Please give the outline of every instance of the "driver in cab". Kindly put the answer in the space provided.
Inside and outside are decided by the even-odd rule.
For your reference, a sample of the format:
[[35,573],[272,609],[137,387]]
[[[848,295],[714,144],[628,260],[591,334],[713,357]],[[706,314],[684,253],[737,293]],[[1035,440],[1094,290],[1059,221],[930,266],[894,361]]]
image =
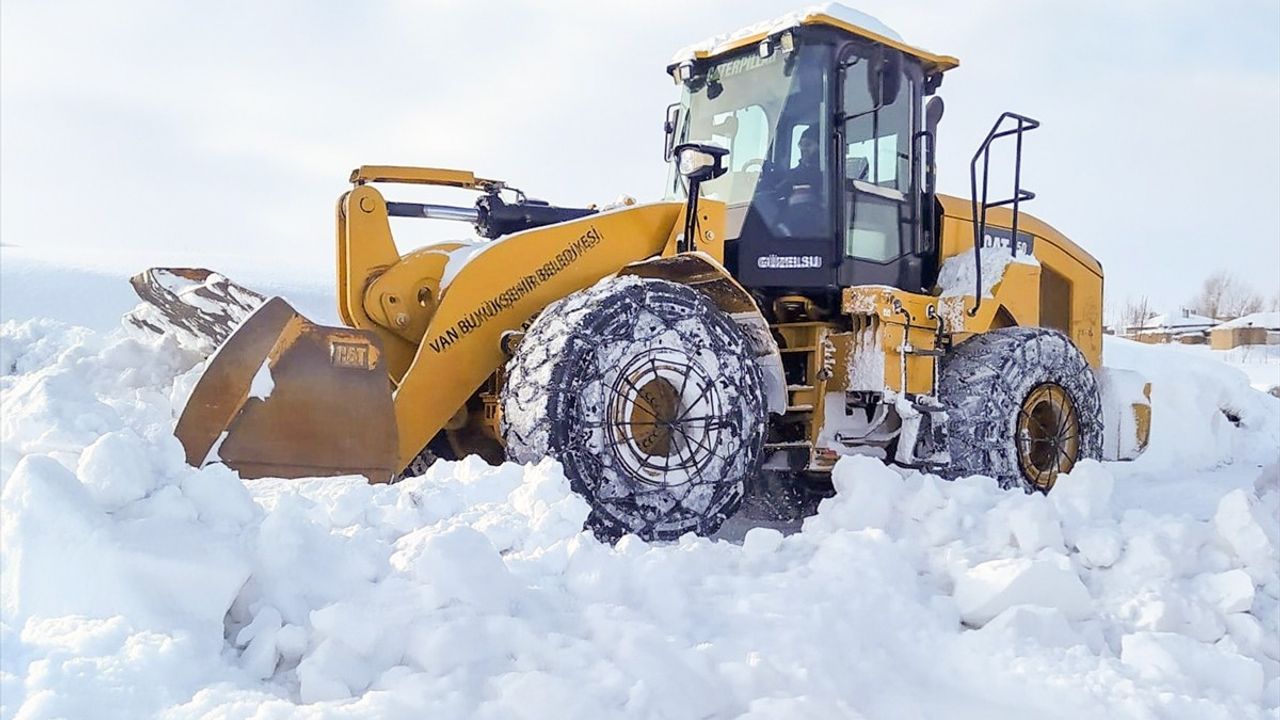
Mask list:
[[785,173],[778,187],[778,197],[785,202],[780,230],[787,236],[813,235],[812,230],[822,227],[822,214],[825,210],[822,200],[824,176],[820,164],[818,127],[811,125],[802,132],[798,142],[799,157],[796,166]]

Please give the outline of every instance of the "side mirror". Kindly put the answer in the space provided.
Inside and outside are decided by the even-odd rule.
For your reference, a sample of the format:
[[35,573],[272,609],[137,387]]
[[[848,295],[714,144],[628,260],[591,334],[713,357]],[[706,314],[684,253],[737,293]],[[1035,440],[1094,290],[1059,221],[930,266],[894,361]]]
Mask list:
[[728,149],[714,145],[691,143],[685,143],[674,148],[678,172],[689,180],[691,184],[712,180],[724,174],[728,169],[724,163],[724,157],[729,153]]
[[679,123],[681,108],[680,103],[673,103],[667,107],[666,116],[664,123],[665,143],[664,148],[664,160],[670,161],[673,155],[673,151],[676,137],[675,133]]
[[931,133],[936,134],[937,127],[943,116],[945,107],[941,97],[935,96],[929,99],[925,109],[925,128]]
[[867,75],[868,91],[873,103],[873,107],[881,107],[893,104],[899,94],[902,78],[902,57],[900,52],[883,46],[876,46],[870,57]]

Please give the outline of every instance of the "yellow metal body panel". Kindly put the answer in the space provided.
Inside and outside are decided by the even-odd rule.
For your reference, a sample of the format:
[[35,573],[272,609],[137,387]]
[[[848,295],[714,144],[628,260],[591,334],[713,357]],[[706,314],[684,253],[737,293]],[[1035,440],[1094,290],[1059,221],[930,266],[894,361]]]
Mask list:
[[[1034,255],[1040,266],[1017,263],[1008,265],[1003,281],[992,290],[993,298],[984,298],[977,316],[970,316],[967,311],[973,307],[973,296],[963,298],[964,312],[951,314],[964,317],[964,333],[958,338],[1008,325],[1052,327],[1068,334],[1094,368],[1102,365],[1102,333],[1103,271],[1097,260],[1050,225],[1027,213],[1019,212],[1019,232],[1034,236]],[[944,260],[973,249],[973,218],[970,201],[954,197],[938,195],[944,209],[940,256]],[[1012,211],[1003,207],[990,210],[987,215],[987,226],[1009,229],[1012,225]],[[1055,283],[1047,283],[1047,277],[1054,277]]]
[[393,377],[398,377],[410,363],[417,349],[416,344],[373,320],[364,302],[366,288],[372,278],[398,263],[400,259],[391,231],[384,198],[375,188],[360,185],[342,196],[337,207],[337,257],[338,279],[337,293],[340,319],[348,326],[372,331],[379,336]]
[[425,330],[423,339],[395,394],[395,413],[399,437],[398,464],[405,467],[505,360],[499,341],[504,332],[519,329],[546,305],[588,286],[638,260],[660,254],[682,214],[683,203],[671,202],[636,206],[515,234],[497,240],[469,259],[467,265],[442,289],[439,304]]
[[[810,12],[799,20],[799,25],[825,25],[858,36],[900,51],[910,56],[920,59],[928,72],[943,72],[959,66],[959,60],[953,56],[936,54],[877,33],[824,12]],[[723,43],[709,50],[695,51],[693,55],[698,59],[717,56],[756,44],[778,31],[769,29],[736,36],[731,40]]]
[[[724,261],[724,242],[726,214],[726,205],[721,201],[702,198],[698,204],[698,219],[695,226],[696,240],[696,250],[711,257],[721,265]],[[682,205],[678,221],[671,229],[661,255],[665,257],[671,257],[677,253],[678,241],[685,231],[686,219],[686,208]]]
[[433,185],[472,189],[502,188],[506,185],[501,181],[476,177],[472,171],[404,166],[365,165],[353,170],[350,176],[350,183],[357,185],[374,182]]
[[[934,359],[928,355],[916,354],[916,350],[930,351],[935,348],[939,297],[913,293],[886,286],[857,286],[844,289],[842,296],[842,310],[855,318],[876,318],[875,336],[884,355],[884,389],[915,394],[928,394],[934,391]],[[863,390],[880,388],[851,388]]]
[[[389,333],[401,339],[411,347],[416,348],[424,334],[439,302],[441,293],[440,280],[444,275],[452,251],[465,247],[462,243],[451,242],[432,245],[407,253],[396,263],[367,281],[363,304],[366,314],[383,335]],[[390,366],[391,378],[398,384],[417,351],[399,356]]]

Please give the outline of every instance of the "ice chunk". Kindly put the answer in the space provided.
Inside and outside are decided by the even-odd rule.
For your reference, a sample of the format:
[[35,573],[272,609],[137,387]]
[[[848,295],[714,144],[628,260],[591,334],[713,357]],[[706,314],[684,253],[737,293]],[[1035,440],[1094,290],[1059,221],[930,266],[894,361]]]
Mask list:
[[743,553],[749,557],[758,558],[771,554],[776,551],[783,541],[783,534],[774,528],[757,527],[748,530],[743,540]]
[[819,515],[806,521],[805,526],[816,529],[820,527],[849,529],[887,528],[895,514],[895,507],[905,490],[902,477],[877,459],[864,456],[851,456],[840,459],[832,473],[832,480],[836,490],[835,496],[822,502],[819,509]]
[[1210,689],[1237,695],[1249,701],[1257,701],[1262,694],[1264,674],[1261,665],[1252,659],[1228,652],[1177,633],[1139,632],[1124,636],[1121,640],[1121,661],[1135,670],[1141,678],[1162,682],[1181,691],[1198,694]]
[[1114,479],[1106,467],[1094,460],[1086,459],[1078,463],[1069,474],[1062,476],[1055,484],[1052,493],[1048,496],[1062,521],[1068,539],[1074,537],[1074,531],[1097,521],[1105,521],[1111,519],[1110,504],[1114,486]]
[[984,562],[963,573],[956,581],[954,595],[961,617],[968,624],[980,627],[1013,605],[1030,605],[1058,609],[1069,619],[1085,618],[1092,613],[1092,600],[1087,590],[1064,556],[1052,556],[1039,559],[1019,558]]
[[1218,505],[1213,521],[1219,536],[1231,547],[1255,582],[1264,583],[1274,582],[1277,574],[1277,550],[1272,537],[1264,523],[1268,522],[1260,508],[1256,508],[1257,501],[1245,490],[1237,489],[1222,497]]
[[155,487],[155,479],[143,440],[130,430],[123,430],[102,435],[84,450],[79,459],[76,474],[100,506],[107,510],[115,510],[144,497]]
[[440,604],[460,602],[488,612],[504,612],[513,598],[514,584],[506,567],[494,547],[484,535],[470,527],[458,526],[440,533],[414,533],[401,540],[402,548],[391,561],[419,580],[429,584],[433,595]]
[[255,677],[265,679],[271,677],[274,673],[280,656],[277,647],[277,638],[282,626],[282,619],[279,611],[269,606],[259,611],[251,623],[237,634],[236,644],[245,647],[241,660],[246,670]]
[[1045,548],[1061,551],[1064,545],[1063,533],[1057,516],[1050,501],[1043,495],[1036,494],[1029,496],[1014,496],[1008,519],[1010,529],[1020,549],[1027,555],[1032,555]]
[[1193,582],[1201,597],[1224,614],[1236,613],[1248,611],[1252,606],[1254,598],[1254,581],[1244,570],[1236,569],[1220,573],[1207,573],[1196,577]]
[[1026,605],[1015,605],[1004,610],[978,630],[980,636],[1010,644],[1016,644],[1023,641],[1030,641],[1045,647],[1069,647],[1083,643],[1082,638],[1071,627],[1065,615],[1057,608]]
[[1079,551],[1081,560],[1087,567],[1106,568],[1111,566],[1119,559],[1122,549],[1120,535],[1111,528],[1089,528],[1079,533],[1075,541],[1075,547]]

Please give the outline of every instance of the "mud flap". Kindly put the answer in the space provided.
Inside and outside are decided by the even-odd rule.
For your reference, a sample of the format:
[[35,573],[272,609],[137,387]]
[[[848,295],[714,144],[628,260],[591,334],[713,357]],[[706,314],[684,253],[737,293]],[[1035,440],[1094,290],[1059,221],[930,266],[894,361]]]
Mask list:
[[289,478],[359,474],[374,482],[388,482],[396,472],[397,435],[390,382],[379,339],[371,332],[317,325],[300,316],[285,300],[274,296],[249,316],[211,357],[176,425],[175,434],[185,448],[187,463],[197,466],[220,461],[247,478],[272,477]]
[[1149,440],[1151,421],[1150,383],[1140,374],[1134,371],[1103,367],[1096,371],[1102,404],[1104,430],[1102,459],[1110,461],[1128,461],[1136,459],[1146,448]]

